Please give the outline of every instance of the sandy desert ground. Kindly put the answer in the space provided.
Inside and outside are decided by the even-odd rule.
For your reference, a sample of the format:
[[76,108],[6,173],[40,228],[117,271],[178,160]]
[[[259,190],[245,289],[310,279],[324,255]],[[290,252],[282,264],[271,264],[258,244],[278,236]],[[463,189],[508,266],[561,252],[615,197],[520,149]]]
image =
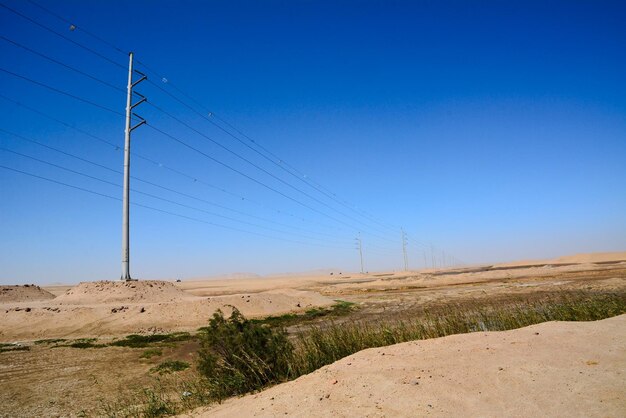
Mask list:
[[[541,298],[545,295],[577,291],[626,292],[626,252],[570,256],[554,259],[439,270],[361,274],[286,276],[215,280],[112,282],[87,282],[74,286],[2,286],[0,290],[0,342],[11,348],[25,347],[0,353],[0,417],[63,416],[89,416],[102,414],[101,406],[119,399],[126,392],[154,382],[155,376],[151,369],[159,362],[170,359],[194,362],[198,342],[188,341],[164,347],[158,358],[143,358],[141,349],[118,347],[79,349],[60,343],[34,343],[38,340],[96,338],[99,345],[129,335],[194,331],[205,325],[216,308],[228,312],[235,306],[247,317],[263,317],[333,305],[337,299],[354,303],[359,309],[347,319],[372,320],[408,315],[414,311],[459,302]],[[549,399],[574,405],[567,415],[626,416],[624,366],[626,337],[623,317],[595,323],[553,323],[516,331],[456,336],[362,352],[292,382],[283,384],[257,395],[232,400],[217,408],[197,412],[231,417],[247,407],[261,415],[296,414],[298,404],[304,417],[316,411],[348,415],[351,410],[362,416],[404,416],[406,411],[420,411],[418,415],[454,415],[470,407],[484,416],[515,415],[561,415]],[[527,410],[521,406],[535,398],[541,410]],[[339,381],[327,389],[329,380]],[[176,376],[183,380],[188,370]]]

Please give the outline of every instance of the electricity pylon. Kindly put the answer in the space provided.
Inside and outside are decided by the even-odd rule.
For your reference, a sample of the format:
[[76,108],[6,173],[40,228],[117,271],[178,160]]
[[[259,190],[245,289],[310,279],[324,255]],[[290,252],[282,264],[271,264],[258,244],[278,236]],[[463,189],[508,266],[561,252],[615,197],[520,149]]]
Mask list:
[[363,261],[362,246],[362,241],[360,235],[360,231],[357,238],[355,238],[358,246],[357,249],[359,250],[360,260],[360,269],[361,273],[364,273]]
[[407,238],[406,234],[403,229],[404,228],[401,228],[402,240],[402,244],[404,263],[404,270],[408,272],[408,259],[406,245],[407,247]]
[[[130,156],[131,132],[147,122],[140,116],[132,112],[135,107],[147,100],[143,95],[132,91],[134,87],[141,82],[147,79],[146,75],[136,70],[133,70],[133,53],[129,52],[129,68],[128,73],[127,96],[125,133],[124,160],[123,199],[122,239],[122,269],[121,280],[126,281],[131,280],[129,258],[129,207],[130,175]],[[140,119],[140,122],[131,127],[131,114]],[[133,93],[141,98],[138,102],[132,104],[132,99]],[[133,82],[133,77],[134,71],[141,76],[137,81]]]

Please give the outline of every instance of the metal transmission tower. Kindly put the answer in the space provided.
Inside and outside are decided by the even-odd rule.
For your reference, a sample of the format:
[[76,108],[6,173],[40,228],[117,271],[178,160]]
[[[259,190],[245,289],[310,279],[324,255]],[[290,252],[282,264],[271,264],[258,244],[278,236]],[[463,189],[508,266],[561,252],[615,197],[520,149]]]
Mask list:
[[360,231],[357,238],[355,238],[358,246],[357,249],[359,250],[360,260],[360,269],[361,273],[364,273],[363,261],[362,246],[362,241],[360,235]]
[[[124,161],[123,196],[122,242],[122,271],[121,280],[126,281],[131,281],[129,259],[129,207],[130,175],[130,156],[131,132],[147,122],[140,116],[132,112],[133,109],[148,99],[136,92],[133,92],[133,88],[141,82],[147,79],[146,75],[136,70],[133,70],[133,53],[129,52],[129,59],[126,115],[125,132]],[[137,117],[141,121],[131,127],[131,116]],[[141,99],[132,105],[133,93],[140,97]],[[133,82],[133,76],[136,72],[140,77],[137,81]]]
[[406,234],[403,229],[404,228],[401,228],[402,240],[402,244],[404,263],[404,270],[408,272],[408,266],[407,247],[406,249],[407,243],[407,238]]

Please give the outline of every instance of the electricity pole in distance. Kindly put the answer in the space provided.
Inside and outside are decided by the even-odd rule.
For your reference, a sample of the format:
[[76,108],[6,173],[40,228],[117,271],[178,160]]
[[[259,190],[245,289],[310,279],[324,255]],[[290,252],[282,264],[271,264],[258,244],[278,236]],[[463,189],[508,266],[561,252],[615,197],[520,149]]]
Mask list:
[[404,228],[401,228],[402,240],[402,244],[404,263],[404,270],[408,272],[408,265],[407,248],[406,250],[407,243],[407,239],[406,234],[403,229]]
[[[129,52],[129,62],[127,92],[126,121],[125,128],[124,163],[123,196],[122,235],[122,269],[121,280],[126,281],[132,280],[130,275],[129,252],[129,207],[130,175],[130,156],[131,132],[140,126],[146,123],[145,119],[132,112],[135,107],[146,101],[145,97],[135,92],[135,94],[141,98],[138,102],[132,104],[133,96],[133,88],[138,84],[148,78],[142,73],[133,69],[133,53]],[[131,114],[140,119],[140,122],[131,127]],[[133,77],[134,71],[141,76],[137,81],[133,82]]]
[[364,273],[363,261],[362,246],[362,241],[360,235],[360,231],[357,238],[355,238],[358,246],[357,249],[359,250],[360,260],[360,269],[361,273]]

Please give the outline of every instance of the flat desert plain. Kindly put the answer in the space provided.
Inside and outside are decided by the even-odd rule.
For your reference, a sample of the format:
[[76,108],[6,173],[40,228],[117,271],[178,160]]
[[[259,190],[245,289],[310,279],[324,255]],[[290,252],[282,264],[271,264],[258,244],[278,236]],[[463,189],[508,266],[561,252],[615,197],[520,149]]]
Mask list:
[[[412,317],[421,313],[457,309],[465,305],[526,304],[553,298],[608,294],[626,297],[626,252],[569,256],[556,259],[447,269],[359,274],[341,272],[313,275],[292,275],[221,280],[204,279],[180,281],[84,282],[74,286],[0,286],[0,417],[65,416],[113,416],[116,406],[133,401],[132,394],[147,388],[180,388],[193,378],[198,341],[192,337],[219,308],[227,314],[236,308],[250,318],[332,311],[332,306],[347,301],[354,307],[341,315],[312,316],[307,324],[320,325],[355,321],[364,323]],[[203,407],[187,413],[193,416],[423,416],[626,416],[626,326],[624,315],[593,322],[551,322],[503,332],[476,332],[364,350],[299,378],[241,398],[233,398],[220,405]],[[138,347],[118,343],[131,334],[185,336]],[[190,368],[161,376],[154,367],[170,359],[189,363]],[[300,324],[286,328],[290,335],[299,331]]]

